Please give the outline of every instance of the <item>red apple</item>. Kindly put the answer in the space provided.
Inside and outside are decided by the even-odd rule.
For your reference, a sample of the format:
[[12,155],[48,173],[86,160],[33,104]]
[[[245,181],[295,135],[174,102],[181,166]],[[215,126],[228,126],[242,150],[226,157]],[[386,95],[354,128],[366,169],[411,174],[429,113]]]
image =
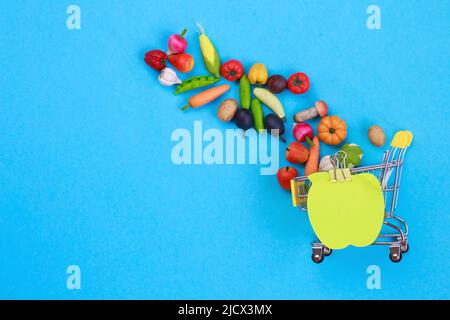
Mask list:
[[286,158],[290,163],[297,164],[301,164],[305,163],[308,159],[309,155],[309,150],[302,144],[298,142],[292,142],[286,150]]
[[290,184],[291,180],[298,176],[298,172],[295,168],[289,167],[284,167],[278,171],[277,178],[280,185],[284,190],[286,190],[290,191],[291,189]]
[[179,54],[173,54],[168,57],[170,63],[180,72],[185,73],[190,72],[193,68],[195,63],[194,62],[194,58],[190,55],[186,53],[181,53]]

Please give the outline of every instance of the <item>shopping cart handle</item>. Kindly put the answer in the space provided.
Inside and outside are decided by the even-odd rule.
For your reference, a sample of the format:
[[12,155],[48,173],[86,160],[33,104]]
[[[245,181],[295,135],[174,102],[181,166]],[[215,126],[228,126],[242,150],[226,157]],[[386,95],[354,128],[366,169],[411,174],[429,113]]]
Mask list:
[[413,136],[412,132],[408,131],[400,131],[395,134],[395,135],[391,143],[391,147],[403,149],[409,147],[411,144],[413,140]]

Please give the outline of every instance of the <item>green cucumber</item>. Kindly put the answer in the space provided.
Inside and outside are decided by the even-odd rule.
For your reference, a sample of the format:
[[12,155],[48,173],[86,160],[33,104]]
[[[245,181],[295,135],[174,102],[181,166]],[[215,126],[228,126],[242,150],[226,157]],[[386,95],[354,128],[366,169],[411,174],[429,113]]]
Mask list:
[[254,125],[256,130],[260,133],[264,130],[264,116],[261,103],[258,99],[254,98],[251,102],[251,110],[254,120]]
[[247,76],[248,75],[243,75],[240,80],[240,86],[239,90],[240,94],[240,101],[242,108],[246,109],[250,109],[251,99],[250,83]]

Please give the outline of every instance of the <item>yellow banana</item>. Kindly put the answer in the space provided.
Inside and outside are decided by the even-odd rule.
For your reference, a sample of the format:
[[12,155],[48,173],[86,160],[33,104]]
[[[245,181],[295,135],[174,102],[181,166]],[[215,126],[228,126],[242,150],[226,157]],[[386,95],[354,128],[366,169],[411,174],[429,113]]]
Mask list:
[[285,121],[285,112],[283,107],[280,101],[274,94],[267,90],[262,88],[255,88],[253,92],[255,96],[256,97],[263,103],[268,107],[284,121]]
[[209,38],[205,33],[205,31],[201,24],[196,23],[197,28],[200,33],[199,40],[203,59],[206,69],[212,74],[217,77],[220,77],[220,73],[221,63],[220,58],[213,44]]

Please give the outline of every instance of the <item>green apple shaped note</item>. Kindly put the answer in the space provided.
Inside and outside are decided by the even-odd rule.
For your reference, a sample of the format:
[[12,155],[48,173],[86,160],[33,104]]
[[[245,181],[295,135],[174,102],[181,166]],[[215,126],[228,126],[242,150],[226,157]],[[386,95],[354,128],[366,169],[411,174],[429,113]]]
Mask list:
[[309,178],[312,183],[311,188],[308,193],[308,213],[310,221],[314,231],[321,242],[330,249],[342,249],[352,245],[358,247],[363,247],[371,245],[377,238],[382,228],[384,217],[384,200],[380,183],[374,175],[368,173],[353,175],[351,181],[339,182],[330,182],[330,173],[324,172],[312,174]]

